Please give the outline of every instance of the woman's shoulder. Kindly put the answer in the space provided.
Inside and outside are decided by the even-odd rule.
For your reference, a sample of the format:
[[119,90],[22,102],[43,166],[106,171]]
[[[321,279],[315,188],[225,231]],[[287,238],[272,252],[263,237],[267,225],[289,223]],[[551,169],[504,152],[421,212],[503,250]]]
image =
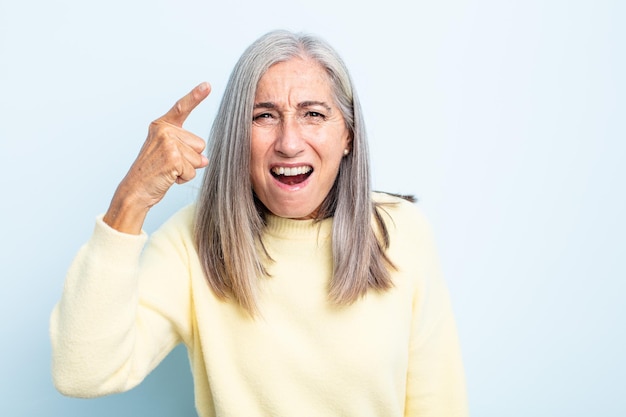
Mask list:
[[[425,278],[423,267],[436,265],[437,254],[436,243],[430,223],[422,209],[416,204],[401,197],[384,193],[376,193],[373,199],[375,203],[378,220],[376,227],[379,234],[387,244],[387,254],[394,264],[401,270],[414,271],[421,271],[414,276]],[[381,220],[384,224],[381,229]]]
[[430,234],[430,228],[429,223],[425,215],[415,202],[415,197],[382,192],[373,192],[372,197],[378,215],[385,224],[389,232],[397,231],[401,233],[404,231],[410,234]]
[[414,197],[410,195],[403,195],[378,191],[372,193],[372,200],[381,214],[386,213],[393,218],[406,216],[410,218],[418,217],[423,218],[424,216],[421,210],[417,205]]
[[414,203],[418,200],[412,195],[386,192],[378,191],[373,191],[372,194],[372,200],[376,203],[386,203],[390,204],[401,203]]

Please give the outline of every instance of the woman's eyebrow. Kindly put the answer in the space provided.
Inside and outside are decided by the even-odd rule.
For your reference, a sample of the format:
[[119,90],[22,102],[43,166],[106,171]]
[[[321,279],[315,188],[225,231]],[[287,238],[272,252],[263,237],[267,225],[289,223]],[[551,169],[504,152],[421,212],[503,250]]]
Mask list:
[[300,108],[306,108],[316,106],[320,106],[324,107],[327,111],[331,111],[332,110],[330,106],[325,102],[319,101],[305,101],[298,104],[299,109]]
[[[324,107],[328,112],[332,111],[332,109],[326,102],[320,101],[309,100],[298,103],[297,107],[301,109],[306,108],[318,106]],[[254,104],[253,109],[276,109],[279,107],[275,103],[271,102],[262,102]]]
[[254,109],[261,108],[269,109],[273,109],[277,108],[276,104],[272,102],[260,102],[262,103],[258,103],[254,104]]

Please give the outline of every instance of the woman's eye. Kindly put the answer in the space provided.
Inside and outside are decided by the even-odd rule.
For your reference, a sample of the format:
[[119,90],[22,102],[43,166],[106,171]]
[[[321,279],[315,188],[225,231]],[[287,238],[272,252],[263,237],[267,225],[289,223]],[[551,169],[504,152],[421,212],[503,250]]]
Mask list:
[[280,121],[280,115],[276,113],[272,112],[264,112],[253,116],[253,123],[258,126],[273,126],[277,125]]
[[314,111],[309,111],[306,113],[306,117],[317,118],[325,118],[325,116],[321,113]]

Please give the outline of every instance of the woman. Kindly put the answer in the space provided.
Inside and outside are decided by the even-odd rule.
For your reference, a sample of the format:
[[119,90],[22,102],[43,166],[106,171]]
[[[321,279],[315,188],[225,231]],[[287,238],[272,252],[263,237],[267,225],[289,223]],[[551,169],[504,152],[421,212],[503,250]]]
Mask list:
[[[52,314],[53,374],[56,387],[66,395],[90,397],[128,390],[138,384],[180,342],[187,346],[194,380],[196,404],[199,416],[466,416],[463,375],[454,322],[445,286],[439,273],[427,224],[407,200],[370,191],[367,144],[360,107],[346,68],[334,50],[317,38],[277,30],[260,38],[245,51],[233,71],[211,132],[209,158],[203,157],[204,141],[181,128],[186,117],[209,93],[209,84],[200,84],[150,127],[148,138],[134,164],[118,188],[105,215],[98,220],[91,240],[82,248],[69,271],[62,297]],[[172,184],[192,180],[196,169],[207,167],[198,203],[181,210],[149,238],[140,231],[147,211],[160,200]]]

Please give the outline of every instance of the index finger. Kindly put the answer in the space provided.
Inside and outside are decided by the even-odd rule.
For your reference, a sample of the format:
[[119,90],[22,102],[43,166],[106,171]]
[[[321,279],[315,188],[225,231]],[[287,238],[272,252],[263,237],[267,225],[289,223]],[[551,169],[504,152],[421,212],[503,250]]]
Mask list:
[[193,109],[208,96],[211,90],[211,85],[207,82],[203,82],[197,86],[186,95],[177,101],[171,109],[163,116],[159,119],[176,126],[181,127]]

